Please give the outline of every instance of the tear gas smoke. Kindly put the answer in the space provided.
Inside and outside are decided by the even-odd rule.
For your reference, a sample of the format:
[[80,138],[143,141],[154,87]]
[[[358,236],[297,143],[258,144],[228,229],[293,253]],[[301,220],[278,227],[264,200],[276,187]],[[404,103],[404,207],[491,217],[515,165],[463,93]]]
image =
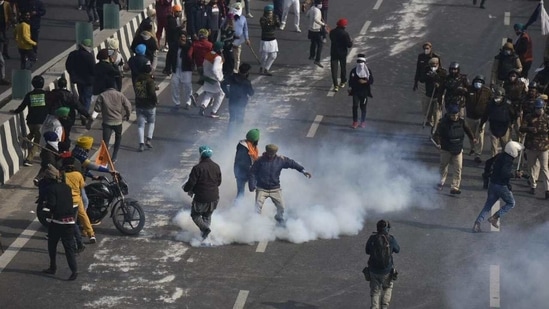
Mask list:
[[[433,202],[436,195],[433,186],[438,180],[438,173],[434,170],[430,170],[422,163],[409,158],[414,151],[412,144],[403,146],[402,142],[382,141],[371,146],[359,146],[333,149],[333,145],[323,147],[314,153],[303,153],[303,145],[294,147],[281,143],[279,154],[288,156],[297,161],[313,174],[312,179],[307,179],[300,173],[294,170],[284,170],[281,175],[281,186],[286,209],[285,214],[286,228],[277,227],[274,220],[275,206],[270,200],[265,201],[261,215],[256,213],[254,203],[255,194],[247,191],[243,199],[233,203],[236,193],[236,185],[233,172],[234,152],[236,144],[224,147],[214,147],[214,155],[212,159],[222,167],[223,182],[220,188],[220,202],[212,217],[210,240],[213,246],[234,243],[248,243],[278,239],[301,243],[317,239],[334,239],[344,235],[356,235],[362,230],[367,214],[372,212],[381,214],[415,207],[432,208],[437,204]],[[177,214],[173,222],[184,230],[175,239],[187,242],[194,246],[200,245],[200,232],[190,217],[190,209],[184,209]],[[342,140],[340,145],[353,145]],[[262,141],[271,141],[262,135]],[[259,144],[261,148],[268,142],[264,142]],[[405,153],[401,151],[404,147],[408,150]]]

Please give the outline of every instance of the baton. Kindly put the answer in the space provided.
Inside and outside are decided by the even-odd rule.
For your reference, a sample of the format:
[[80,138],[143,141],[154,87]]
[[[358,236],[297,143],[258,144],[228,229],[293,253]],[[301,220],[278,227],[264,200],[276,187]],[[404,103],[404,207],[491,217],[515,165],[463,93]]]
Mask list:
[[436,88],[433,88],[432,94],[430,98],[430,99],[426,113],[424,117],[422,128],[423,129],[425,128],[425,124],[427,120],[427,118],[430,112],[430,110],[432,103],[435,91]]
[[[520,170],[521,163],[524,151],[525,150],[521,150],[519,156],[517,165],[516,172],[519,172]],[[520,136],[519,138],[519,143],[523,144],[524,143],[520,142]]]
[[262,65],[260,60],[256,53],[255,52],[252,46],[250,45],[252,44],[248,45],[253,55],[256,59],[257,60],[259,65],[261,66]]

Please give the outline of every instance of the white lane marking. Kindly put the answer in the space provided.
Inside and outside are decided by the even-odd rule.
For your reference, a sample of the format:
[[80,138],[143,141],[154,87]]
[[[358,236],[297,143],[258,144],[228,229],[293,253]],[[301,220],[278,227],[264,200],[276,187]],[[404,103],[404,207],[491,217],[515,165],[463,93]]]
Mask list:
[[25,245],[32,237],[37,231],[41,225],[36,217],[29,225],[9,247],[5,251],[0,257],[0,274],[16,255]]
[[505,26],[509,26],[510,24],[510,12],[505,12],[504,17],[504,24]]
[[257,247],[256,250],[257,253],[264,253],[266,249],[268,242],[269,241],[262,241],[260,242],[259,242]]
[[490,292],[490,308],[500,308],[500,269],[499,265],[490,265],[490,284],[489,288]]
[[[493,206],[491,209],[491,215],[493,215],[499,210],[501,206],[500,205],[501,202],[498,200]],[[495,228],[494,226],[490,224],[491,230],[493,232],[499,232],[500,230],[499,228]],[[499,220],[500,227],[501,229],[501,220]]]
[[306,137],[309,138],[310,138],[314,137],[319,126],[321,121],[322,121],[323,117],[322,115],[317,115],[310,128],[308,132]]
[[244,308],[247,298],[249,294],[249,291],[245,290],[240,290],[236,300],[234,304],[233,309],[240,309]]
[[381,5],[383,1],[384,0],[377,0],[377,1],[374,7],[373,6],[373,10],[378,10]]
[[362,28],[361,29],[359,33],[361,35],[365,35],[367,31],[367,30],[371,24],[371,21],[366,21]]

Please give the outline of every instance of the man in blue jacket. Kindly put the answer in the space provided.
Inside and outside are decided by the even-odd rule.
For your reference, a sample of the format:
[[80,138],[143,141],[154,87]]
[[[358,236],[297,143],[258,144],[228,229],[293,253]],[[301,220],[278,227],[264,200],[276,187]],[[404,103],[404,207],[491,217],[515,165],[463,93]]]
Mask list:
[[292,168],[304,174],[307,178],[311,178],[311,174],[305,171],[303,166],[291,159],[277,154],[278,146],[273,144],[266,145],[266,152],[252,165],[249,176],[249,188],[250,192],[256,191],[256,200],[255,205],[257,213],[261,213],[264,202],[267,198],[271,198],[277,209],[275,219],[282,227],[284,224],[284,203],[281,192],[280,183],[280,174],[283,169]]

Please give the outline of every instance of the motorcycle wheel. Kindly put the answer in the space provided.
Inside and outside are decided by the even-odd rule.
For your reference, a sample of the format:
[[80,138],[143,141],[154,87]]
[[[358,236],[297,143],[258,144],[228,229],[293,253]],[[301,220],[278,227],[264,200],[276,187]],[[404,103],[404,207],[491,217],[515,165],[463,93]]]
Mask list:
[[48,228],[50,223],[46,220],[47,214],[48,213],[44,212],[40,206],[41,205],[37,205],[36,214],[39,221],[44,227]]
[[122,233],[126,235],[135,235],[139,233],[143,228],[145,223],[145,215],[143,210],[137,201],[124,201],[116,204],[113,215],[113,222],[116,228]]

